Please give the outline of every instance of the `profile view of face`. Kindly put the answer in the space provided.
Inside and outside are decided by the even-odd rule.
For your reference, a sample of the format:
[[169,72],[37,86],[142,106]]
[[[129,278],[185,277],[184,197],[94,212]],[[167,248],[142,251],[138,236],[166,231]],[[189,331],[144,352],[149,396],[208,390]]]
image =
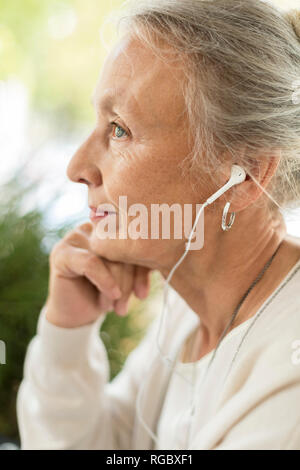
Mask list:
[[[178,61],[166,64],[139,40],[126,34],[108,55],[102,69],[95,91],[93,100],[97,117],[95,129],[75,154],[70,162],[67,173],[71,181],[87,183],[89,205],[97,208],[101,204],[113,204],[118,215],[118,202],[120,196],[127,196],[127,207],[133,204],[143,204],[148,210],[150,227],[151,204],[194,204],[202,202],[201,195],[196,197],[183,175],[180,165],[189,152],[187,122],[184,100],[180,85],[183,79],[183,72]],[[181,254],[186,239],[165,239],[119,239],[118,232],[116,239],[100,240],[95,229],[92,238],[92,248],[94,252],[109,259],[155,267],[163,260],[174,257],[174,250]],[[126,214],[128,224],[132,216]]]

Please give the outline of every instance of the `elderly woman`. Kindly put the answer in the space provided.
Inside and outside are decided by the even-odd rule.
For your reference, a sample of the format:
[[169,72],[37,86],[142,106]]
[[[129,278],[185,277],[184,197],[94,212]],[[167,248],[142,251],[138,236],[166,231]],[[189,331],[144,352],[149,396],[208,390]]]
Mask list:
[[[50,257],[50,277],[48,298],[40,314],[36,336],[32,339],[25,358],[24,377],[18,392],[17,407],[22,449],[300,449],[300,239],[289,236],[280,209],[300,205],[300,103],[297,86],[300,78],[300,13],[286,15],[262,1],[210,0],[137,1],[123,16],[123,35],[106,59],[94,96],[97,117],[95,129],[69,162],[68,176],[73,182],[86,184],[92,220],[74,229],[55,245]],[[204,241],[200,249],[185,250],[187,236],[174,237],[175,227],[169,238],[121,236],[122,223],[117,224],[115,237],[102,237],[99,225],[121,214],[130,222],[134,215],[119,206],[120,196],[127,196],[127,205],[140,204],[151,214],[151,204],[192,205],[192,220],[197,223],[195,210],[227,183],[234,164],[245,170],[244,177],[206,207],[199,222],[203,229]],[[170,284],[170,296],[163,325],[158,314],[138,347],[131,352],[121,372],[110,382],[106,351],[98,332],[108,310],[114,310],[117,315],[126,315],[131,293],[142,299],[148,296],[150,272],[157,269]],[[169,275],[184,252],[185,258]],[[103,204],[109,204],[114,210],[103,210]]]

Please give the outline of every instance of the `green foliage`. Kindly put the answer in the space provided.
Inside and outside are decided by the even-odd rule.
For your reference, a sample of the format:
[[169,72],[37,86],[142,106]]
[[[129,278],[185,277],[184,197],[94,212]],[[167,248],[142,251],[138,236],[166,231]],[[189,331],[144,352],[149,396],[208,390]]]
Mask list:
[[21,196],[17,179],[4,186],[1,191],[0,226],[0,336],[6,345],[6,364],[0,366],[0,432],[15,437],[17,433],[15,410],[15,401],[18,385],[21,378],[25,349],[34,332],[39,311],[42,307],[47,290],[48,268],[47,254],[41,250],[41,242],[45,234],[41,222],[41,215],[36,210],[22,216],[19,212]]

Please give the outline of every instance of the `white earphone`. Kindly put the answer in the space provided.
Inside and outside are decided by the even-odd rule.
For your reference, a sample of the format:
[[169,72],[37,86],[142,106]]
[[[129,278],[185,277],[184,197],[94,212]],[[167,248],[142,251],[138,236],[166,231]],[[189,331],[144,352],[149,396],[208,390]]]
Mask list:
[[[159,337],[160,335],[162,322],[164,318],[165,307],[167,304],[167,296],[169,283],[175,271],[183,261],[189,250],[194,231],[201,214],[205,207],[212,203],[232,187],[241,183],[246,180],[246,173],[244,169],[237,165],[233,165],[231,169],[231,175],[229,181],[215,193],[207,199],[205,203],[201,207],[197,215],[188,239],[184,253],[172,268],[165,282],[163,298],[163,306],[160,319],[158,334],[156,338],[156,343],[160,357],[174,369],[174,362],[168,357],[163,355],[159,343]],[[138,391],[137,402],[137,413],[140,420],[144,427],[155,442],[157,442],[157,437],[145,422],[141,416],[140,405],[142,385],[144,385],[145,380]],[[175,370],[173,371],[181,376],[184,380],[188,380],[184,376]]]
[[228,190],[235,185],[242,183],[246,178],[246,173],[244,169],[238,165],[233,165],[231,171],[231,175],[229,181],[213,195],[207,199],[206,203],[210,204],[220,197],[222,195]]

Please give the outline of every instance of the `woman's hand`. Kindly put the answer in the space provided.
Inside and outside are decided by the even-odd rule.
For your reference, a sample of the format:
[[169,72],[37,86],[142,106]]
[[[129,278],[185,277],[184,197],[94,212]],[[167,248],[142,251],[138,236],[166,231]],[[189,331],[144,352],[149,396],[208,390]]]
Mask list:
[[57,326],[69,328],[80,326],[94,322],[101,313],[111,310],[115,310],[117,315],[126,315],[129,298],[132,292],[142,299],[148,295],[150,287],[150,270],[143,267],[109,261],[93,253],[90,248],[90,236],[93,230],[92,223],[87,222],[70,231],[66,236],[55,245],[50,255],[50,273],[49,290],[46,305],[46,319]]

